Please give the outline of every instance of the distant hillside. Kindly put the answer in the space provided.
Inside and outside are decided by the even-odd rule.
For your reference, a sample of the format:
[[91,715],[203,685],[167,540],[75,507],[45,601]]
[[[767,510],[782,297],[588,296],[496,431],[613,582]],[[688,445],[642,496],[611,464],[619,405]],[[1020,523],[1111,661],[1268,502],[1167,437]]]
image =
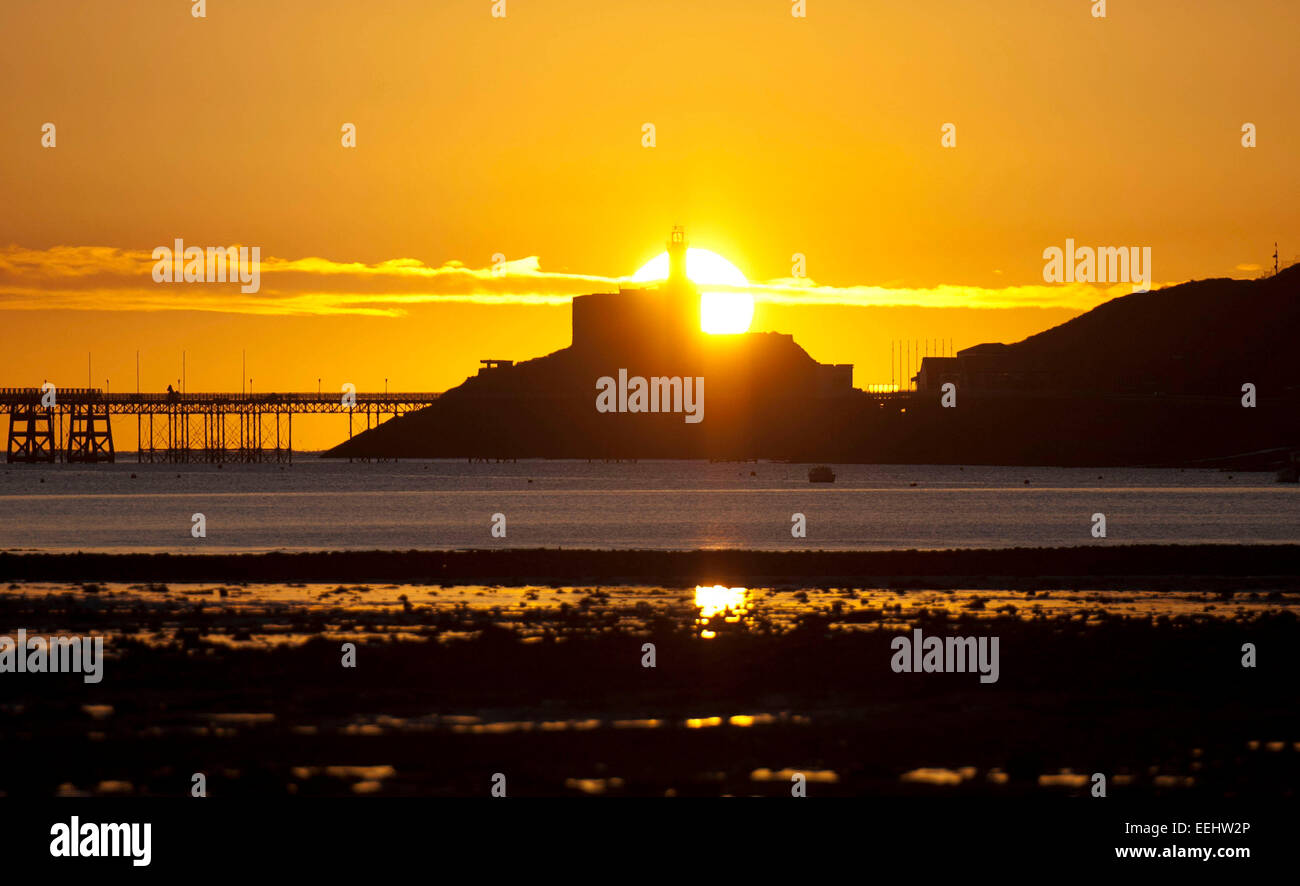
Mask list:
[[1298,264],[1271,278],[1256,280],[1209,279],[1114,299],[1066,323],[997,350],[999,359],[1016,368],[1050,373],[1063,389],[1076,392],[1227,395],[1240,391],[1242,383],[1253,382],[1262,396],[1300,392],[1300,268]]

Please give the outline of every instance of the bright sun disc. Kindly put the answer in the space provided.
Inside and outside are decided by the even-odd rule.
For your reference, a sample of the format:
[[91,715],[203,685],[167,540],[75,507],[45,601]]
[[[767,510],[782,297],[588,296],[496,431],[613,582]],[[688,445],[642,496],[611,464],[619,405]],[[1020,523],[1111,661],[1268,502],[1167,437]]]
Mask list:
[[[742,292],[701,292],[701,327],[704,332],[715,334],[734,334],[747,332],[752,321],[754,304],[751,294]],[[748,286],[748,280],[738,268],[726,259],[710,250],[692,247],[687,249],[686,262],[687,277],[701,287],[713,284],[739,287]],[[669,276],[669,256],[665,251],[648,262],[633,275],[632,281],[640,283],[664,280]]]

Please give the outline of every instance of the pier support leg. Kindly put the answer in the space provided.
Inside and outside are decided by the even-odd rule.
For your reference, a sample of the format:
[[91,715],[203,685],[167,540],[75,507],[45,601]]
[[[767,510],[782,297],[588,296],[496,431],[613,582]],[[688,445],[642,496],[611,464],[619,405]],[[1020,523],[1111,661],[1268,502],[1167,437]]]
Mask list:
[[51,412],[45,408],[34,405],[18,405],[11,410],[7,454],[7,462],[55,462],[57,453]]
[[110,462],[116,461],[108,407],[103,404],[90,402],[73,405],[70,417],[68,442],[66,452],[66,461],[87,463]]

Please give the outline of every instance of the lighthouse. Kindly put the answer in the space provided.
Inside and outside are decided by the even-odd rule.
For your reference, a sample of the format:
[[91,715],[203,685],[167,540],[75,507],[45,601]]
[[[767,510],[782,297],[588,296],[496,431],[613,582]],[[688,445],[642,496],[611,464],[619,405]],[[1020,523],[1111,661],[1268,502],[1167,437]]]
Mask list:
[[667,279],[662,289],[664,301],[658,306],[659,322],[662,326],[664,339],[679,344],[690,343],[700,336],[700,311],[701,297],[697,288],[688,277],[687,268],[688,244],[683,225],[675,225],[666,244],[669,262],[669,271]]
[[688,245],[686,240],[684,227],[680,225],[675,225],[672,230],[667,245],[667,251],[669,259],[669,266],[668,285],[677,287],[685,285],[688,279],[686,266]]
[[580,352],[606,351],[626,356],[629,350],[648,349],[660,355],[671,354],[682,348],[695,346],[701,337],[700,291],[687,275],[688,243],[683,225],[675,225],[667,242],[668,276],[662,283],[647,286],[641,285],[621,286],[617,293],[600,293],[576,297],[572,301],[572,346]]

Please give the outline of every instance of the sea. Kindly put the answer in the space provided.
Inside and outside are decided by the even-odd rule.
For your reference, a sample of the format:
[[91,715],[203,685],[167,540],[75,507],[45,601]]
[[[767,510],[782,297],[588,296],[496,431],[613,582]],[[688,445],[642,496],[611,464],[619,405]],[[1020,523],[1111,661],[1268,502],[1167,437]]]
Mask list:
[[806,464],[768,462],[524,460],[500,463],[433,460],[352,462],[297,455],[291,464],[136,464],[129,454],[113,465],[0,465],[0,550],[18,552],[116,552],[231,553],[272,551],[458,549],[474,548],[860,550],[1033,547],[1102,544],[1294,543],[1300,540],[1300,485],[1277,483],[1272,473],[1182,469],[897,465],[833,465],[834,483],[810,483]]

